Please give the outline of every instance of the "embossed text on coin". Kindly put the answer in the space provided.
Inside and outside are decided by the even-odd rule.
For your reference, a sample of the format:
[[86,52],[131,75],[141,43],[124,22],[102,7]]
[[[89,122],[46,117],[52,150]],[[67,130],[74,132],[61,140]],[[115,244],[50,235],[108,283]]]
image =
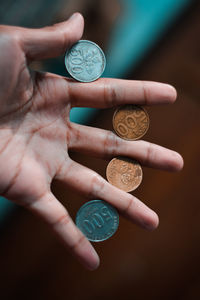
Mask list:
[[111,237],[116,231],[118,227],[119,223],[119,217],[117,212],[115,208],[110,205],[106,202],[101,200],[93,200],[84,204],[79,210],[76,217],[76,225],[90,241],[96,242],[103,241]]
[[147,131],[149,127],[149,118],[147,112],[142,107],[134,105],[126,105],[119,107],[115,112],[113,116],[113,127],[116,133],[122,138],[128,140],[136,140],[142,137]]
[[138,162],[132,159],[124,157],[116,157],[118,158],[113,158],[109,163],[106,170],[106,175],[108,182],[117,187],[127,192],[130,192],[134,190],[139,186],[142,181],[142,169]]

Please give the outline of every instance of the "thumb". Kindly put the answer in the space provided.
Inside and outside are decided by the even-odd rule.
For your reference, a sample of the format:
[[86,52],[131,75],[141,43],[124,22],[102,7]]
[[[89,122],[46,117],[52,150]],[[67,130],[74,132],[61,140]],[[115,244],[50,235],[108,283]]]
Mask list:
[[84,19],[80,13],[74,13],[67,21],[63,22],[39,29],[33,29],[23,28],[20,33],[20,37],[22,42],[22,46],[28,60],[33,60],[47,58],[55,57],[61,55],[65,52],[67,48],[80,39],[83,33],[84,23]]

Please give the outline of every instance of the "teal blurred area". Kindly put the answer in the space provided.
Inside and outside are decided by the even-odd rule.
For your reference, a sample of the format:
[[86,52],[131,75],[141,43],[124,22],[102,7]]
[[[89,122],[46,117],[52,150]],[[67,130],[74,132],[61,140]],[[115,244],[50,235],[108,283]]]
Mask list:
[[[107,65],[103,77],[108,77],[125,78],[128,72],[134,69],[162,36],[179,15],[188,7],[191,2],[190,0],[156,0],[152,1],[146,0],[121,0],[123,9],[117,22],[112,30],[106,53]],[[74,108],[71,112],[71,120],[82,124],[86,123],[93,116],[96,111],[95,109],[87,108]]]
[[15,207],[15,204],[14,204],[6,199],[7,198],[0,197],[0,226],[1,226],[7,217],[8,216],[10,215]]
[[1,0],[0,5],[0,23],[2,24],[22,26],[27,27],[36,28],[44,26],[51,23],[55,16],[59,11],[61,7],[63,0],[52,1],[54,0],[36,0],[32,1],[28,0]]
[[114,77],[124,77],[130,69],[134,68],[138,63],[164,33],[177,17],[192,1],[186,0],[156,0],[152,1],[146,0],[123,0],[123,6],[124,8],[119,20],[112,32],[108,49],[106,54],[107,58],[107,69],[103,76]]
[[[189,5],[193,1],[187,0],[156,0],[152,1],[146,0],[120,0],[121,11],[118,18],[111,30],[106,52],[107,64],[106,69],[103,76],[108,77],[118,77],[125,78],[129,71],[135,68],[153,47],[171,25],[178,17]],[[51,0],[37,0],[33,1],[21,0],[14,1],[12,0],[1,0],[0,7],[0,23],[5,24],[32,27],[39,27],[54,23],[64,2],[60,0],[55,1]],[[96,110],[88,108],[73,108],[70,117],[71,121],[83,124],[88,123],[91,118],[94,117]],[[0,200],[0,223],[2,223],[16,205],[1,197]],[[62,75],[66,75],[63,70],[63,61],[60,60],[60,65],[52,67],[50,67],[51,71],[58,73],[61,68]],[[84,0],[81,5],[84,6]],[[71,6],[73,13],[73,4]]]

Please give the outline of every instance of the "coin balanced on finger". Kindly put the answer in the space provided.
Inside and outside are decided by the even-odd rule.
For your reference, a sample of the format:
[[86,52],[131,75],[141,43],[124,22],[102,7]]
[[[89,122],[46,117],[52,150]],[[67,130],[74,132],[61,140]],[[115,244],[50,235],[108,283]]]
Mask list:
[[133,191],[141,184],[143,175],[142,169],[139,163],[136,161],[132,159],[125,157],[118,157],[112,159],[107,166],[106,172],[106,176],[109,183],[117,187],[126,192],[131,192]]
[[149,127],[149,118],[148,114],[144,108],[140,106],[136,105],[129,104],[129,105],[120,106],[114,113],[112,122],[115,133],[122,138],[126,140],[135,140],[139,139],[145,135]]
[[94,81],[100,77],[104,71],[106,63],[106,59],[104,54],[101,48],[95,43],[91,41],[85,40],[80,40],[72,46],[66,53],[65,58],[65,65],[68,72],[75,80],[82,82],[89,82]]
[[87,202],[83,205],[82,205],[77,214],[76,219],[76,225],[89,240],[94,242],[98,242],[103,241],[111,237],[116,231],[118,227],[119,223],[119,216],[115,208],[106,202],[101,200],[94,200]]

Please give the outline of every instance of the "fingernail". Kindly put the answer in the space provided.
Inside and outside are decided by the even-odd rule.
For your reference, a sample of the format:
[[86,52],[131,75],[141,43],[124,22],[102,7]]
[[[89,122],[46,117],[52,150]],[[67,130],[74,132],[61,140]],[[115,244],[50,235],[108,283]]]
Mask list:
[[87,265],[88,269],[92,271],[97,269],[99,267],[100,261],[99,257],[96,252],[92,247],[91,249],[91,254],[90,261]]
[[161,98],[163,103],[174,103],[175,99],[176,101],[177,94],[176,89],[172,86],[168,84],[162,83],[155,83],[156,87],[156,91],[154,95],[157,99]]
[[152,211],[152,214],[151,219],[144,221],[143,226],[144,224],[144,226],[147,230],[152,231],[154,230],[158,227],[159,223],[159,219],[156,213]]
[[73,13],[68,20],[70,20],[71,22],[71,20],[76,18],[79,14],[80,13],[75,12],[77,13]]
[[178,153],[174,151],[171,153],[173,153],[174,161],[175,165],[174,163],[174,171],[178,171],[182,170],[182,169],[184,165],[184,161],[181,155]]
[[173,101],[175,101],[177,97],[177,92],[175,88],[173,86],[169,85],[168,84],[168,88],[171,94],[171,97]]

